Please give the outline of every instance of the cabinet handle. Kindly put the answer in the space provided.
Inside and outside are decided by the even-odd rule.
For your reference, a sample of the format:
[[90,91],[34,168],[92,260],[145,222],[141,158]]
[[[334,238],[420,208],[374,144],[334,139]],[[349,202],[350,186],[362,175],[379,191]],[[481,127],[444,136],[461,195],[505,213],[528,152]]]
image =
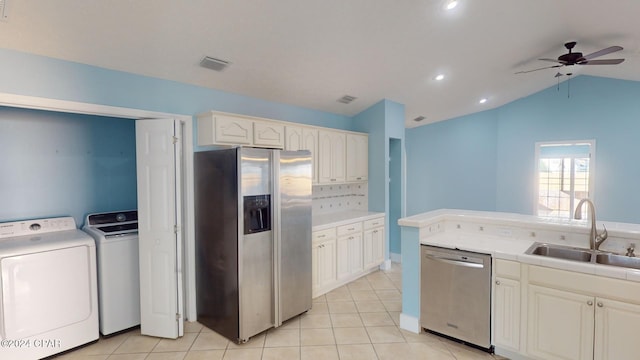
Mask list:
[[330,181],[336,181],[336,179],[330,179]]
[[499,280],[496,280],[495,283],[496,285],[500,285],[501,284]]
[[597,305],[599,307],[603,307],[603,303],[602,302],[598,302]]
[[590,301],[587,301],[588,306],[592,306],[593,305],[593,301],[589,300]]
[[378,233],[378,230],[374,230],[373,233]]
[[352,236],[351,236],[347,239],[351,239],[350,240],[355,238]]
[[321,238],[323,238],[327,236],[325,235],[319,235],[316,237]]
[[354,228],[348,228],[348,231],[352,231],[356,229]]

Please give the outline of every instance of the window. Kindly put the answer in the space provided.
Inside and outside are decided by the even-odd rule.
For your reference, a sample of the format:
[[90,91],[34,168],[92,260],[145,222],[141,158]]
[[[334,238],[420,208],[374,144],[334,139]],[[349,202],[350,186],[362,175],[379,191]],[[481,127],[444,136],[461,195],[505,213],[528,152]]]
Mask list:
[[[558,218],[572,218],[577,204],[582,198],[593,198],[593,185],[595,140],[586,141],[541,143],[536,143],[536,172],[537,178],[536,207],[535,212],[538,216]],[[582,215],[586,217],[586,206]]]

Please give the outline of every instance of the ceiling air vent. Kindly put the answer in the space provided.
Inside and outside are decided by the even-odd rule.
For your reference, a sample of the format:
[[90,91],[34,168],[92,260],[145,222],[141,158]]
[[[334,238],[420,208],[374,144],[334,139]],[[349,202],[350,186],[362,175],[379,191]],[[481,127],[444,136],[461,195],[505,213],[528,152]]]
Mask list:
[[8,17],[9,13],[8,8],[8,3],[7,5],[8,0],[0,0],[0,21],[8,21]]
[[348,104],[357,99],[356,97],[348,95],[344,95],[344,96],[338,99],[337,101],[341,103]]
[[200,66],[216,71],[222,71],[231,64],[230,63],[230,62],[215,58],[206,56],[200,61]]
[[426,119],[427,118],[423,116],[419,116],[413,119],[416,122],[420,122]]

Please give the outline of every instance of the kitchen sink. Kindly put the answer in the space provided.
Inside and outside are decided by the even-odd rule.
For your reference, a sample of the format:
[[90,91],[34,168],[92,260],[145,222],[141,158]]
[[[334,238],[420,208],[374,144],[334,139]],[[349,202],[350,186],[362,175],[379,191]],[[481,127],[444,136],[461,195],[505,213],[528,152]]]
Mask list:
[[568,260],[584,262],[590,262],[592,257],[592,252],[587,249],[576,248],[535,242],[525,253],[527,254],[544,256]]
[[630,268],[636,269],[640,269],[640,258],[620,255],[609,253],[600,253],[595,256],[595,262],[599,264]]

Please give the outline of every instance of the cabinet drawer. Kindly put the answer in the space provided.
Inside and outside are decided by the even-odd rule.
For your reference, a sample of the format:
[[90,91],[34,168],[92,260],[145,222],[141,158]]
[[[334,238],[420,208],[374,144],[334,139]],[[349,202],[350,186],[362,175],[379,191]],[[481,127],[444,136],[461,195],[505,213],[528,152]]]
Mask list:
[[336,237],[336,230],[335,228],[331,228],[329,229],[318,231],[314,231],[312,234],[312,241],[316,242],[317,241],[322,241],[334,238]]
[[515,261],[510,261],[506,260],[496,259],[495,262],[495,270],[496,276],[509,278],[514,279],[520,279],[520,263]]
[[383,217],[373,219],[364,221],[364,230],[368,230],[377,227],[384,226],[384,222],[385,218]]
[[337,227],[337,235],[338,237],[354,233],[361,232],[362,230],[362,222],[356,222],[358,223],[354,223]]

